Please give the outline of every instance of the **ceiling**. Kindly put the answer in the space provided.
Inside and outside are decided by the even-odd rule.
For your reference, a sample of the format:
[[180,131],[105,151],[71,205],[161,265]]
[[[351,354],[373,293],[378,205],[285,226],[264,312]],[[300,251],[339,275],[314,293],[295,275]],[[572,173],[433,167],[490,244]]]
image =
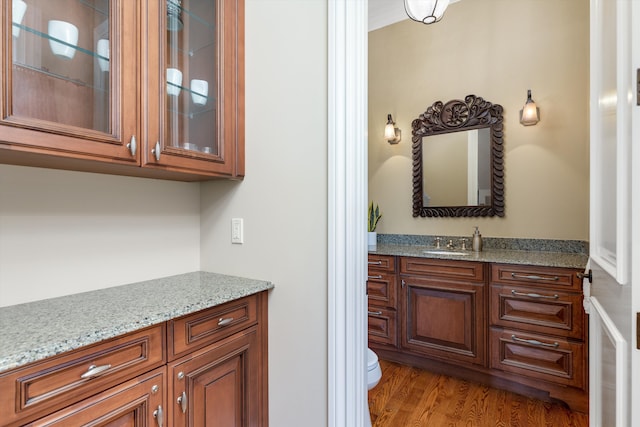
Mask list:
[[[408,18],[404,9],[404,0],[368,0],[368,5],[369,9],[368,14],[368,30],[371,31],[400,21]],[[450,0],[450,3],[454,3],[461,0]]]

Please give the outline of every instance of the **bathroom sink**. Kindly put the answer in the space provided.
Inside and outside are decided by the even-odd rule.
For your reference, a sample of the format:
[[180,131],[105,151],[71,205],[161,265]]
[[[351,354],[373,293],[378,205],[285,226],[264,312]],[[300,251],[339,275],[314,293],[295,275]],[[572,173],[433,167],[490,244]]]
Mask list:
[[446,255],[461,256],[465,256],[470,254],[471,253],[466,251],[444,250],[438,249],[434,249],[432,250],[424,250],[423,252],[424,254],[437,255]]

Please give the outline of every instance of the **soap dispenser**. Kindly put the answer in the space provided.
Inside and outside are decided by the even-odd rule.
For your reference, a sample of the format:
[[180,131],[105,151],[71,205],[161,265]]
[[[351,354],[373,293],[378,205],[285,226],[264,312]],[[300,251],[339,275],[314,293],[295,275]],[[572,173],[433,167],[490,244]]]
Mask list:
[[474,252],[478,252],[482,251],[482,237],[477,226],[476,225],[474,233],[472,237],[472,247]]

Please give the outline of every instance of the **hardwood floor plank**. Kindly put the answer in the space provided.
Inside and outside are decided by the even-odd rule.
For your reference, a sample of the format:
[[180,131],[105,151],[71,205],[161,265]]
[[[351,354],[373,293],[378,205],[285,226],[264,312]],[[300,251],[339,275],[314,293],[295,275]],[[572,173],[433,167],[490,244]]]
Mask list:
[[572,412],[560,404],[545,402],[448,376],[435,374],[419,369],[381,360],[382,378],[377,387],[369,391],[369,404],[373,427],[544,427],[588,427],[588,415]]

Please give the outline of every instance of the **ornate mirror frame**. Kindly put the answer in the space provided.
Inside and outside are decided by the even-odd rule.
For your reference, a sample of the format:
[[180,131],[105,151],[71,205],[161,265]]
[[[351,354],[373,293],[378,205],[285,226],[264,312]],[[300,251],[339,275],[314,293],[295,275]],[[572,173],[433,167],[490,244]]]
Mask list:
[[[492,216],[504,217],[504,168],[503,135],[503,109],[501,105],[494,104],[474,95],[467,95],[464,100],[451,100],[444,104],[440,101],[436,102],[417,118],[412,123],[413,177],[413,217],[479,217]],[[477,129],[490,128],[491,138],[491,205],[429,207],[423,206],[423,138],[434,135]]]

